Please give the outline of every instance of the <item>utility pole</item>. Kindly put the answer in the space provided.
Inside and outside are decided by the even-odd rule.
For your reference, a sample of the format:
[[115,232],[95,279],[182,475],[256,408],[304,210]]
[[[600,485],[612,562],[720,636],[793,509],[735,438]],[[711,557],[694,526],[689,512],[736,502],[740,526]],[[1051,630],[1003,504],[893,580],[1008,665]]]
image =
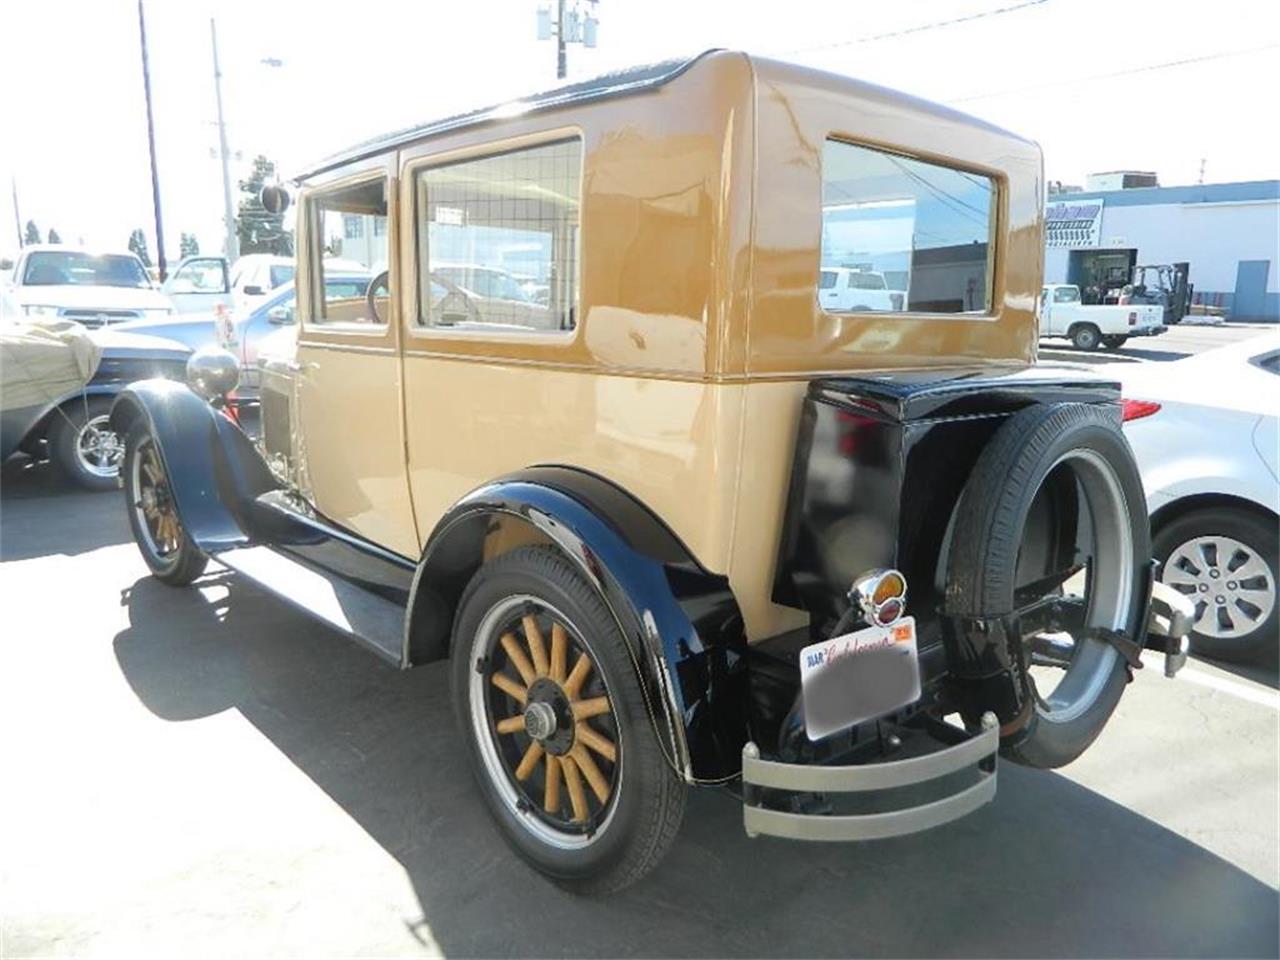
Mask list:
[[223,186],[224,221],[226,230],[225,253],[228,262],[234,262],[238,257],[238,240],[232,202],[231,184],[229,166],[229,153],[223,109],[221,82],[221,73],[219,63],[215,20],[211,17],[210,22],[219,136],[219,145]]
[[543,7],[537,11],[537,36],[539,40],[556,39],[557,79],[565,79],[567,75],[567,43],[580,43],[589,48],[596,47],[598,20],[595,15],[595,5],[599,0],[585,0],[589,5],[589,12],[584,15],[579,9],[576,0],[569,0],[571,7],[566,11],[567,0],[556,0],[556,15],[553,23],[550,9]]
[[160,279],[162,283],[167,277],[167,269],[163,234],[161,204],[155,143],[152,100],[149,73],[148,57],[143,0],[138,0],[138,12],[141,48],[141,56],[147,119],[147,125],[157,252],[157,265]]
[[17,231],[18,247],[21,250],[24,246],[24,237],[19,209],[18,196],[16,184],[16,176],[11,178],[12,201],[13,211],[15,219],[15,226]]

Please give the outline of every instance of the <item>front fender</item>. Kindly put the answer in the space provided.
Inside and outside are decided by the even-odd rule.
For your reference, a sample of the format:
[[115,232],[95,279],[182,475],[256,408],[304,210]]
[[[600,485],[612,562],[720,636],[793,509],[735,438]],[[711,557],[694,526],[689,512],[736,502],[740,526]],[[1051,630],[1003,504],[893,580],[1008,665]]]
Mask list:
[[119,433],[127,433],[140,417],[147,423],[169,478],[172,493],[185,531],[203,552],[214,554],[252,542],[250,506],[258,495],[276,487],[269,471],[245,433],[223,413],[215,409],[185,385],[168,379],[152,379],[133,383],[119,393],[111,409],[111,427]]
[[[633,497],[603,478],[570,467],[535,467],[490,483],[465,496],[441,519],[429,539],[413,585],[408,628],[411,637],[421,609],[418,596],[452,583],[445,592],[453,599],[479,558],[478,545],[493,518],[516,517],[538,530],[572,561],[610,607],[632,655],[637,678],[656,724],[658,736],[676,772],[688,781],[715,781],[732,777],[740,771],[742,746],[746,741],[746,644],[741,615],[725,578],[703,569],[663,522]],[[435,616],[441,626],[453,618]]]

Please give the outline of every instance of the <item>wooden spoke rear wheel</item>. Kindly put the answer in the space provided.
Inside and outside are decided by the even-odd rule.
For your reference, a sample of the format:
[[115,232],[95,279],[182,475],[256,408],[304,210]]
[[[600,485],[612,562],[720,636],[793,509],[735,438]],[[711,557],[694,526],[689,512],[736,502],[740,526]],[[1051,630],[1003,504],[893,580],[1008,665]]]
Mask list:
[[597,893],[621,889],[657,864],[676,833],[683,811],[685,788],[672,772],[655,733],[628,648],[607,605],[564,556],[548,547],[523,547],[483,565],[463,593],[453,627],[453,690],[458,721],[467,739],[484,799],[513,847],[539,870],[577,891]]
[[513,790],[517,811],[541,821],[535,829],[551,842],[571,846],[588,841],[608,816],[621,763],[617,741],[618,721],[602,676],[588,648],[561,613],[532,596],[514,596],[491,611],[481,629],[498,640],[476,658],[476,684],[488,686],[473,697],[474,722],[486,726],[493,749],[485,752],[486,761],[495,764],[490,774],[507,778]]

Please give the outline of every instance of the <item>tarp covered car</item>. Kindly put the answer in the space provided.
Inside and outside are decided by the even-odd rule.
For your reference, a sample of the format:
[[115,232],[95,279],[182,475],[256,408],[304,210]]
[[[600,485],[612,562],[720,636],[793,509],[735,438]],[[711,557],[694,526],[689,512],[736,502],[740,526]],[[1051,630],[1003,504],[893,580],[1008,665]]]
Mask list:
[[164,339],[105,330],[91,332],[71,321],[52,321],[44,323],[8,323],[0,327],[0,461],[20,450],[39,457],[46,451],[74,481],[91,489],[113,488],[123,451],[122,443],[106,422],[113,397],[128,383],[154,377],[182,378],[189,348]]

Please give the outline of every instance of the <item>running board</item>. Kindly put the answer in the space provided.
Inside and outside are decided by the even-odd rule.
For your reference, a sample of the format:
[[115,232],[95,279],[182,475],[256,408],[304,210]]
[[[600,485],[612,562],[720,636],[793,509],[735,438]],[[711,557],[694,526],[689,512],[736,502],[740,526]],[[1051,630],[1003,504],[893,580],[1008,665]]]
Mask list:
[[324,572],[266,546],[256,546],[230,550],[213,555],[218,562],[256,582],[277,595],[355,639],[397,667],[402,666],[405,609],[383,597],[354,585],[338,576]]

